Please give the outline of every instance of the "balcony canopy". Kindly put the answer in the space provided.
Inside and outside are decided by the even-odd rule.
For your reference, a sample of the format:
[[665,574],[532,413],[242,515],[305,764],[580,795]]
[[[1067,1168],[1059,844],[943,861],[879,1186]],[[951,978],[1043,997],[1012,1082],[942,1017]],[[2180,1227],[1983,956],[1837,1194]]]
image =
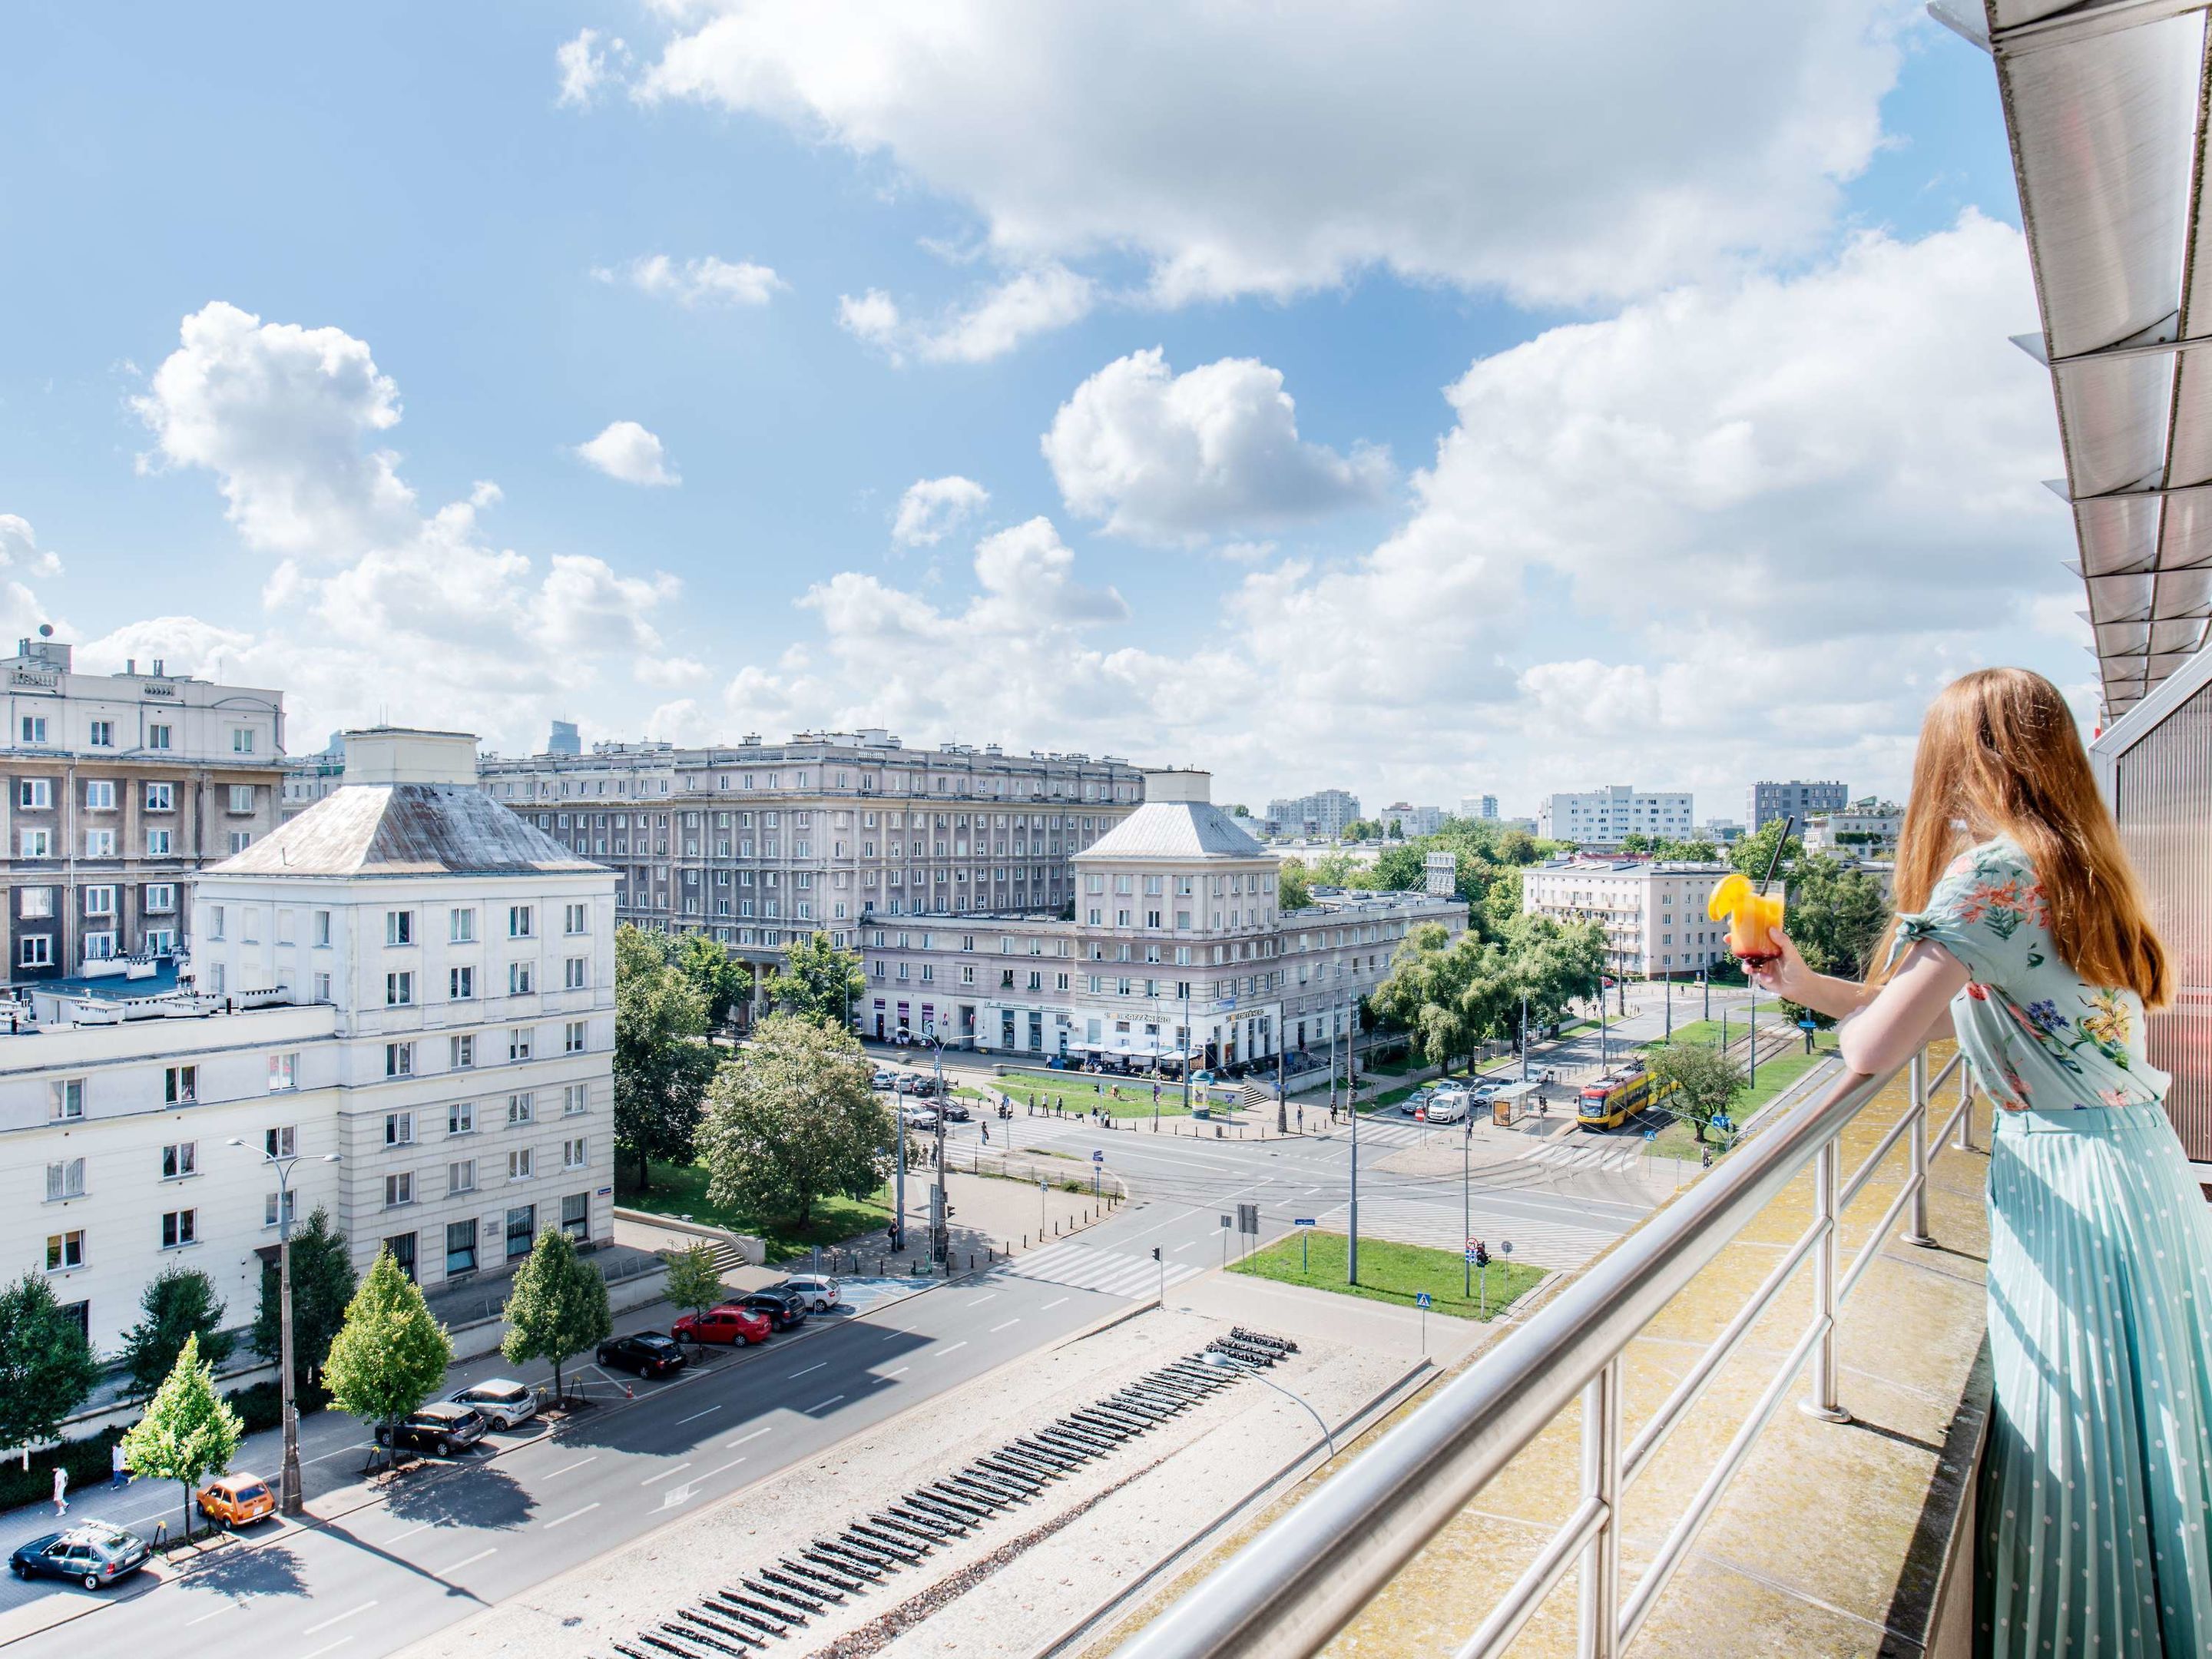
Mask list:
[[1936,0],[1929,10],[1994,56],[2041,313],[2042,333],[2018,341],[2051,370],[2067,475],[2052,484],[2072,506],[2107,720],[2124,713],[2203,643],[2212,606],[2212,271],[2203,228],[2206,0]]

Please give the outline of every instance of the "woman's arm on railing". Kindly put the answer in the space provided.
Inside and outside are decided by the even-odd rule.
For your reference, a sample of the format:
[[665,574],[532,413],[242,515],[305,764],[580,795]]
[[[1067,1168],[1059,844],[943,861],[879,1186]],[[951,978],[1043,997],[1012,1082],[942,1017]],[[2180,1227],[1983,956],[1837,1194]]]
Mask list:
[[1838,1030],[1838,1048],[1846,1066],[1855,1072],[1878,1075],[1899,1066],[1928,1041],[1952,1036],[1949,1002],[1968,981],[1968,969],[1941,945],[1923,941],[1911,946],[1898,969],[1860,1012],[1844,1020]]
[[1849,1018],[1874,999],[1875,989],[1859,982],[1815,972],[1807,964],[1798,949],[1781,928],[1769,929],[1770,939],[1781,954],[1774,962],[1751,969],[1749,975],[1759,988],[1835,1019]]

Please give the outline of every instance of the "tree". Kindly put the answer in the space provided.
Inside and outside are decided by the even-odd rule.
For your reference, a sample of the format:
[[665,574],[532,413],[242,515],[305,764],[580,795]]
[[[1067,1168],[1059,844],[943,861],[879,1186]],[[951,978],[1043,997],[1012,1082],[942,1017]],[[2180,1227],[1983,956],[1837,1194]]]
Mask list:
[[444,1328],[432,1317],[418,1287],[401,1271],[388,1249],[380,1252],[346,1310],[345,1322],[330,1348],[323,1378],[337,1408],[384,1431],[387,1439],[398,1420],[418,1408],[441,1387],[453,1353]]
[[98,1378],[99,1368],[77,1320],[63,1312],[46,1279],[36,1273],[27,1273],[21,1280],[0,1289],[0,1449],[26,1448],[57,1438],[62,1420],[82,1403]]
[[750,1042],[713,1084],[700,1139],[710,1176],[710,1200],[758,1222],[806,1223],[817,1200],[831,1194],[865,1198],[884,1178],[896,1130],[890,1113],[869,1086],[872,1069],[850,1031],[787,1013],[763,1019]]
[[1481,906],[1481,921],[1485,932],[1500,938],[1522,913],[1522,873],[1517,867],[1500,870],[1485,890]]
[[1300,860],[1285,858],[1279,862],[1278,878],[1278,911],[1287,911],[1306,908],[1311,904],[1312,872],[1305,863]]
[[665,1252],[667,1266],[665,1285],[665,1297],[674,1306],[696,1314],[717,1305],[726,1298],[720,1268],[715,1261],[713,1248],[703,1239],[683,1249]]
[[1665,1091],[1665,1103],[1676,1117],[1691,1124],[1698,1144],[1705,1144],[1707,1129],[1714,1119],[1722,1115],[1745,1085],[1744,1073],[1716,1047],[1674,1041],[1648,1051],[1647,1066],[1656,1089]]
[[[1791,870],[1785,925],[1790,938],[1814,971],[1862,980],[1872,966],[1872,953],[1889,919],[1891,906],[1879,878],[1821,854],[1801,857]],[[1787,1002],[1784,1006],[1794,1020],[1809,1015],[1823,1028],[1834,1024],[1831,1018]]]
[[203,1478],[226,1469],[244,1437],[241,1419],[216,1391],[213,1363],[203,1359],[197,1334],[187,1334],[169,1370],[151,1399],[143,1417],[126,1433],[121,1444],[130,1468],[143,1476],[177,1480],[183,1488],[185,1536],[191,1535],[192,1494]]
[[750,969],[705,932],[682,935],[669,954],[668,962],[705,1000],[709,1028],[720,1028],[727,1023],[734,1008],[751,994]]
[[1247,805],[1240,803],[1232,805],[1229,810],[1231,817],[1238,818],[1249,818],[1252,816]]
[[[1735,870],[1746,873],[1756,881],[1764,878],[1773,859],[1777,844],[1781,842],[1784,819],[1771,819],[1756,834],[1742,836],[1729,848],[1729,861]],[[1793,834],[1783,847],[1780,870],[1786,871],[1803,852],[1802,839]]]
[[619,1155],[636,1159],[635,1190],[648,1191],[650,1160],[688,1164],[696,1155],[694,1138],[706,1086],[720,1060],[704,1040],[708,1018],[708,1000],[691,981],[669,963],[667,945],[647,931],[626,925],[617,931],[616,1042],[614,1062],[616,1146]]
[[528,1258],[515,1274],[503,1313],[510,1326],[500,1346],[503,1357],[518,1364],[534,1358],[548,1358],[553,1366],[556,1397],[565,1397],[562,1370],[567,1360],[606,1340],[613,1331],[605,1279],[596,1266],[578,1256],[566,1232],[556,1230],[540,1233]]
[[[325,1209],[319,1206],[303,1226],[295,1227],[290,1243],[295,1388],[304,1391],[312,1387],[325,1362],[357,1286],[347,1241],[336,1231]],[[250,1340],[255,1352],[274,1364],[281,1355],[281,1300],[278,1267],[273,1261],[264,1266],[259,1303]]]
[[776,1012],[849,1030],[853,1002],[865,992],[866,985],[860,954],[835,949],[825,933],[816,932],[798,943],[785,946],[785,969],[770,982],[769,996]]
[[235,1347],[235,1338],[222,1328],[225,1305],[216,1298],[210,1277],[198,1270],[173,1265],[152,1279],[141,1295],[142,1320],[125,1334],[120,1358],[128,1376],[131,1397],[143,1397],[154,1392],[171,1373],[188,1340],[198,1338],[196,1351],[211,1366],[224,1362]]

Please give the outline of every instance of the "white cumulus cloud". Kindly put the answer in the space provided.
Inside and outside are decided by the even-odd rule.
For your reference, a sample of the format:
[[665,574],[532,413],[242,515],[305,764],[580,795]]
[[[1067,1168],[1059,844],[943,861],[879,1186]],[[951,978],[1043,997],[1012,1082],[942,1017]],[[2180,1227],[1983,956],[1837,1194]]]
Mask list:
[[613,66],[627,56],[624,42],[619,38],[608,39],[598,28],[582,27],[576,36],[556,47],[556,63],[559,76],[558,104],[567,106],[586,108],[594,101],[601,87],[617,73]]
[[927,322],[905,314],[888,294],[873,289],[860,298],[840,296],[839,325],[859,338],[886,351],[896,362],[910,356],[931,362],[977,363],[1004,356],[1033,336],[1060,328],[1088,314],[1098,300],[1096,283],[1054,263],[1006,276],[961,305]]
[[902,494],[892,530],[893,543],[903,546],[935,545],[987,503],[990,497],[982,485],[963,477],[955,475],[917,481]]
[[661,252],[635,258],[619,270],[600,268],[592,274],[603,282],[625,281],[647,295],[668,299],[688,307],[714,305],[757,307],[768,305],[776,293],[788,286],[771,267],[750,262],[729,262],[711,254],[679,262]]
[[679,484],[680,477],[668,468],[662,440],[635,421],[619,420],[611,422],[597,436],[574,447],[579,458],[599,471],[619,481],[647,487],[667,487]]
[[1393,476],[1386,454],[1361,447],[1348,457],[1301,440],[1280,372],[1255,359],[1226,359],[1176,375],[1156,347],[1136,352],[1108,365],[1084,382],[1060,409],[1042,446],[1068,508],[1080,516],[1102,521],[1109,532],[1155,542],[1184,541],[1305,523],[1347,505],[1374,501]]
[[19,515],[0,513],[0,568],[21,568],[41,575],[58,575],[63,567],[58,555],[52,550],[39,548],[32,524]]

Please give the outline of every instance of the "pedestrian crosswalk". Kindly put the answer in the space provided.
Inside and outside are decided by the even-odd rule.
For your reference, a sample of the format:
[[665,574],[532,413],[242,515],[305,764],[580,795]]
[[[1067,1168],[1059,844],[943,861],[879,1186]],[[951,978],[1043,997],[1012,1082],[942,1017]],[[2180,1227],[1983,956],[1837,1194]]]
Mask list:
[[[1502,1254],[1501,1244],[1509,1239],[1514,1245],[1510,1259],[1553,1268],[1580,1267],[1614,1242],[1620,1232],[1571,1224],[1496,1208],[1477,1195],[1465,1222],[1474,1236],[1486,1239],[1494,1257]],[[1462,1206],[1455,1194],[1449,1202],[1437,1202],[1363,1197],[1359,1207],[1360,1235],[1459,1252],[1464,1246]],[[1348,1206],[1340,1205],[1318,1218],[1323,1231],[1344,1231],[1348,1224]]]
[[1627,1172],[1637,1169],[1645,1158],[1640,1144],[1624,1147],[1615,1141],[1578,1143],[1571,1141],[1540,1146],[1520,1154],[1518,1161],[1543,1164],[1565,1170]]
[[1069,1241],[1023,1256],[997,1270],[1001,1273],[1133,1298],[1159,1291],[1163,1284],[1170,1288],[1201,1270],[1198,1267],[1170,1261],[1164,1267],[1148,1255],[1136,1255],[1098,1249],[1079,1241]]

